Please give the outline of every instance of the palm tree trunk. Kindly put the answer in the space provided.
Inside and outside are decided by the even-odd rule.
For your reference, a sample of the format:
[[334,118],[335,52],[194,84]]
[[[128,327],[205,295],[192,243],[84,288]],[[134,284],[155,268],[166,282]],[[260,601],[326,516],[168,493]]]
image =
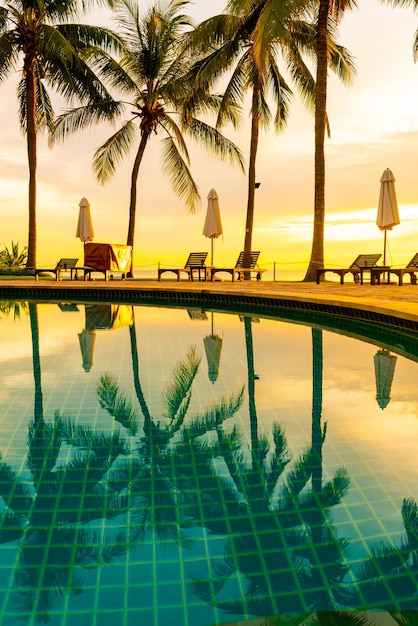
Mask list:
[[330,10],[330,0],[320,0],[317,27],[317,68],[315,94],[315,183],[313,239],[310,262],[303,281],[316,281],[316,270],[324,267],[324,237],[325,215],[325,152],[324,145],[325,141],[326,119],[327,84],[328,56],[328,18]]
[[36,223],[36,180],[37,158],[37,141],[36,118],[36,90],[34,74],[34,59],[26,58],[24,65],[26,87],[27,117],[27,147],[29,171],[29,191],[28,189],[29,213],[28,250],[26,267],[30,268],[36,268],[36,246],[37,242]]
[[[252,244],[253,223],[254,219],[255,183],[255,169],[259,135],[259,117],[256,111],[257,107],[259,90],[258,87],[254,87],[252,102],[252,118],[251,131],[250,154],[248,177],[248,191],[247,210],[246,225],[244,245],[244,267],[250,267]],[[248,280],[252,277],[248,271],[244,276],[244,280]]]
[[127,275],[132,278],[133,276],[133,257],[135,233],[136,207],[137,203],[137,183],[140,166],[149,137],[150,136],[148,132],[144,131],[141,136],[141,140],[135,160],[131,176],[130,204],[129,211],[129,222],[127,240],[127,245],[132,246],[132,259],[130,269]]

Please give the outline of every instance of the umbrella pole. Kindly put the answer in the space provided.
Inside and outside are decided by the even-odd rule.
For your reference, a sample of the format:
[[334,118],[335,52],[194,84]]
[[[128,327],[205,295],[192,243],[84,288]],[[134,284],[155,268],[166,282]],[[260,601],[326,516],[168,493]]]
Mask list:
[[214,243],[214,239],[215,238],[211,237],[211,267],[213,267],[213,255]]
[[387,232],[388,231],[384,230],[384,248],[383,261],[383,265],[386,266],[386,244]]

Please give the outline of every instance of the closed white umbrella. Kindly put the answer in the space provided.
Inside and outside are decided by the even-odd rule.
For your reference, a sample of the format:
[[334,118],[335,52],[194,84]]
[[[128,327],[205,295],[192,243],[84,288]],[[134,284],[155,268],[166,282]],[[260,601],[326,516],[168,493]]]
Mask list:
[[79,214],[76,233],[76,237],[80,238],[83,243],[93,240],[94,236],[94,232],[90,212],[90,206],[89,201],[84,196],[79,203]]
[[383,173],[380,180],[381,183],[376,223],[379,228],[384,231],[384,248],[383,265],[386,265],[386,239],[388,230],[392,230],[394,226],[400,224],[399,214],[395,188],[395,178],[391,170],[388,167]]
[[219,201],[217,193],[212,187],[208,195],[208,203],[205,221],[203,231],[203,235],[211,239],[211,264],[213,267],[213,253],[214,239],[218,238],[223,233],[222,228],[222,224],[220,214]]

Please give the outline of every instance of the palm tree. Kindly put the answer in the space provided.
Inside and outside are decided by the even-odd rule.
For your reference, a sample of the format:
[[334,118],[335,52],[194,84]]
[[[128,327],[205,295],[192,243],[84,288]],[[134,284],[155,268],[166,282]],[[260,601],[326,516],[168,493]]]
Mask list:
[[[138,175],[147,145],[154,134],[162,133],[162,159],[163,171],[168,177],[175,193],[185,201],[190,210],[194,211],[200,199],[198,188],[189,169],[190,160],[185,138],[186,134],[202,143],[209,150],[242,166],[242,156],[237,147],[214,128],[196,117],[200,107],[204,112],[212,110],[217,104],[217,99],[206,96],[191,115],[183,115],[183,104],[188,88],[186,73],[191,61],[191,54],[182,44],[186,29],[191,27],[191,19],[179,11],[189,2],[182,0],[169,0],[165,6],[158,4],[152,6],[142,18],[138,6],[129,0],[116,0],[115,5],[116,14],[127,44],[127,51],[118,64],[104,56],[100,66],[101,74],[116,90],[130,98],[129,102],[121,101],[116,113],[128,106],[132,115],[94,154],[93,168],[98,180],[104,184],[114,175],[116,168],[134,145],[140,135],[131,175],[127,245],[134,247]],[[101,119],[104,112],[102,108],[81,107],[58,118],[54,133],[56,138],[63,139],[68,133]],[[115,121],[115,103],[109,100],[108,120]]]
[[[344,82],[348,83],[354,71],[354,64],[347,50],[336,43],[336,20],[343,8],[354,6],[355,0],[332,2],[328,0],[319,0],[319,8],[317,17],[309,21],[309,46],[306,41],[303,50],[316,57],[317,63],[316,80],[309,83],[309,104],[314,103],[315,117],[315,188],[313,244],[310,264],[304,280],[316,280],[316,267],[323,267],[325,194],[325,167],[324,148],[325,132],[328,126],[326,111],[327,75],[329,66]],[[254,54],[257,66],[262,68],[266,62],[266,48],[274,42],[283,46],[282,39],[287,28],[292,36],[289,44],[296,41],[302,45],[297,36],[293,31],[295,27],[295,11],[297,17],[300,11],[307,16],[312,15],[311,4],[294,0],[294,12],[286,20],[283,14],[283,4],[277,0],[265,0],[253,35]],[[230,4],[248,11],[254,4],[253,0],[230,0]],[[303,94],[306,100],[308,87],[302,82]],[[301,33],[307,36],[306,30],[302,29]],[[291,66],[291,73],[294,77],[294,72]]]
[[[289,10],[281,39],[269,42],[263,49],[263,64],[256,63],[253,38],[253,34],[266,0],[252,2],[232,0],[227,5],[227,13],[210,18],[201,24],[192,35],[193,44],[207,54],[195,65],[195,87],[199,96],[203,89],[209,90],[220,76],[233,69],[223,95],[216,125],[221,126],[231,120],[236,128],[240,122],[238,112],[248,91],[251,93],[251,132],[248,177],[248,187],[246,221],[244,243],[244,267],[249,258],[252,247],[256,175],[256,160],[260,130],[269,127],[272,116],[267,100],[269,93],[273,94],[275,107],[274,124],[276,132],[280,130],[286,125],[292,92],[278,66],[277,55],[278,49],[283,53],[290,67],[294,80],[301,88],[304,97],[307,101],[313,91],[313,80],[307,67],[302,60],[299,46],[307,45],[307,39],[303,37],[299,23],[294,21],[290,27],[291,14]],[[248,273],[245,278],[250,279]]]
[[82,102],[101,99],[108,94],[84,59],[85,53],[93,46],[103,46],[109,49],[120,48],[118,38],[109,30],[97,27],[70,23],[80,12],[82,5],[75,0],[67,0],[58,4],[52,0],[2,0],[0,7],[0,81],[20,70],[22,74],[17,90],[20,126],[26,137],[29,171],[29,225],[27,255],[27,267],[36,268],[36,244],[37,240],[36,205],[37,143],[38,132],[46,128],[52,129],[54,113],[47,85],[70,102],[75,98]]
[[[202,23],[193,35],[193,42],[211,51],[196,67],[196,83],[199,89],[207,89],[225,72],[234,67],[224,94],[217,122],[219,126],[227,121],[226,112],[232,117],[248,90],[252,94],[251,115],[251,136],[248,175],[247,213],[244,242],[244,258],[248,258],[252,247],[256,170],[256,160],[260,130],[268,127],[272,116],[267,101],[268,94],[272,92],[276,109],[274,123],[277,132],[286,126],[292,92],[278,64],[278,54],[283,58],[292,79],[306,104],[313,107],[315,81],[304,60],[303,55],[312,55],[315,47],[314,28],[312,24],[303,19],[307,3],[295,0],[285,5],[274,0],[230,0],[227,6],[228,14],[216,16]],[[349,62],[346,50],[334,45],[335,54],[332,60],[332,69],[343,75]],[[235,115],[234,123],[238,126],[239,118]]]
[[[324,239],[325,217],[325,134],[327,126],[327,99],[328,67],[333,54],[329,44],[329,33],[333,31],[335,25],[344,9],[356,6],[356,0],[338,0],[334,3],[330,0],[319,0],[316,29],[316,56],[317,62],[315,96],[315,157],[314,180],[314,212],[313,235],[311,255],[304,281],[316,281],[316,270],[324,267]],[[343,75],[346,81],[350,78],[350,73]]]

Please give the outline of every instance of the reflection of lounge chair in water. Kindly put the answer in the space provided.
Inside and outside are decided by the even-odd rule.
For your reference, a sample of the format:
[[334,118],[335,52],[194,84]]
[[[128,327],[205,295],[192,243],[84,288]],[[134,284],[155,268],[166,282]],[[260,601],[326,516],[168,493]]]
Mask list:
[[78,334],[82,360],[83,369],[88,372],[92,369],[95,343],[97,330],[108,330],[123,327],[132,326],[134,322],[133,305],[109,304],[85,304],[85,327],[82,332]]
[[190,319],[195,320],[207,320],[207,315],[205,311],[201,309],[188,309],[187,311],[190,318]]
[[90,331],[93,330],[106,330],[129,326],[133,324],[133,309],[132,305],[111,304],[85,304],[85,329]]
[[79,311],[78,306],[74,303],[58,303],[58,306],[62,312],[77,312]]

